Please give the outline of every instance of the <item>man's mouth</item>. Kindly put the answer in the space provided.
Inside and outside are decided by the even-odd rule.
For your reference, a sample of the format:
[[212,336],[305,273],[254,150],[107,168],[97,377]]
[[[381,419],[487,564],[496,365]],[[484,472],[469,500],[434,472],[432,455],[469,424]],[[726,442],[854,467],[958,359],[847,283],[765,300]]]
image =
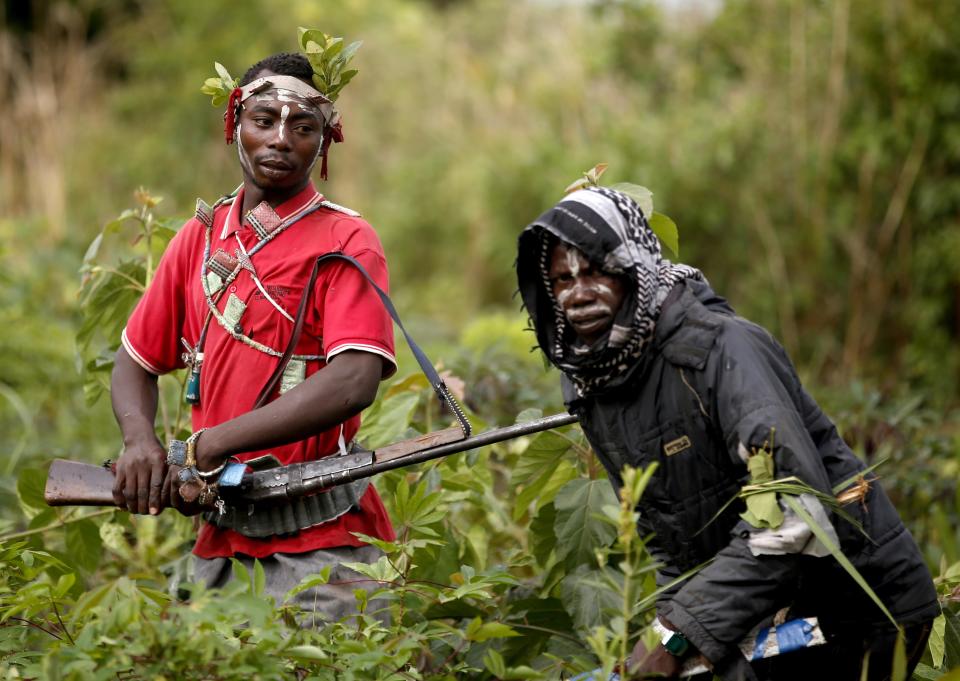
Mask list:
[[571,310],[566,314],[570,323],[576,326],[587,326],[608,320],[610,317],[610,310],[605,306],[599,306],[595,305],[588,308],[584,308],[575,310]]
[[259,165],[272,170],[283,171],[290,170],[294,167],[285,161],[278,159],[268,159],[270,158],[260,161]]

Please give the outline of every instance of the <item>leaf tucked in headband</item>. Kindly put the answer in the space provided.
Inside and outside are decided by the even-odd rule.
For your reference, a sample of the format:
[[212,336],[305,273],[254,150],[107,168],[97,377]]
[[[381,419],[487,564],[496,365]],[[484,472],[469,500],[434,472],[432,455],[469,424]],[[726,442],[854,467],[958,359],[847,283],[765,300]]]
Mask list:
[[[635,201],[647,219],[651,229],[658,238],[663,246],[670,250],[674,257],[679,257],[679,231],[673,220],[664,214],[653,211],[653,193],[644,186],[623,182],[610,185],[609,188],[625,194]],[[585,172],[565,189],[564,194],[568,194],[581,189],[592,186],[601,186],[599,182],[600,176],[607,170],[608,164],[600,163]]]
[[335,101],[342,90],[359,71],[355,69],[344,69],[348,64],[362,44],[362,41],[357,41],[344,46],[343,38],[331,36],[319,30],[300,27],[298,30],[300,47],[310,62],[314,72],[313,79],[314,86],[331,101]]
[[212,105],[218,107],[224,104],[229,98],[230,94],[238,85],[238,81],[230,76],[225,67],[218,62],[215,62],[215,67],[218,77],[214,78],[207,78],[201,88],[201,92],[212,97]]

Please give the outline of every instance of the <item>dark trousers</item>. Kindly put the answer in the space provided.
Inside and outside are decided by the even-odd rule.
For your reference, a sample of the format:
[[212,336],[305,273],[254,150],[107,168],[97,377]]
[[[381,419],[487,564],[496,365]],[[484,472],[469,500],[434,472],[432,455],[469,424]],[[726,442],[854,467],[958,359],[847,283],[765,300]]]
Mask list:
[[[760,681],[806,681],[819,678],[834,681],[861,681],[862,665],[867,664],[869,669],[867,679],[871,681],[888,681],[891,676],[896,637],[896,631],[885,630],[875,633],[865,634],[861,631],[841,631],[832,635],[826,631],[827,644],[817,646],[752,663],[754,671]],[[922,657],[930,634],[932,622],[905,627],[905,649],[907,660],[907,680]],[[863,660],[869,652],[868,661]]]

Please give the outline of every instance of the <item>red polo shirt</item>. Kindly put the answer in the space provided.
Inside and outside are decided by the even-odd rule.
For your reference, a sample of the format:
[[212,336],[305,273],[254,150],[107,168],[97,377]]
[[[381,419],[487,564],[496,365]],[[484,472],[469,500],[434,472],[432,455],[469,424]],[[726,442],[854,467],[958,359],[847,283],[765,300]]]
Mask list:
[[[275,305],[294,318],[316,256],[338,250],[359,260],[382,289],[388,289],[387,267],[380,242],[372,227],[362,219],[325,206],[308,213],[322,199],[311,184],[299,194],[274,209],[279,220],[301,217],[251,256],[261,287],[248,270],[242,270],[216,305],[231,320],[242,301],[245,306],[237,322],[251,339],[282,352],[291,337],[293,324]],[[208,307],[200,281],[206,228],[196,217],[187,222],[170,243],[145,294],[133,312],[121,337],[128,354],[150,373],[160,374],[184,367],[182,337],[193,347],[199,338]],[[392,321],[372,287],[353,266],[338,260],[321,265],[296,354],[333,356],[345,350],[362,350],[383,356],[387,375],[395,370]],[[193,430],[214,426],[249,411],[258,394],[277,365],[278,359],[236,340],[213,318],[204,344],[199,404],[192,408]],[[394,540],[394,531],[376,490],[370,485],[358,508],[333,521],[289,535],[256,540],[204,522],[193,551],[201,558],[225,557],[240,553],[260,558],[276,553],[298,553],[322,548],[363,545],[350,532],[359,532],[385,540]],[[341,425],[296,443],[238,455],[241,462],[270,452],[283,464],[312,460],[338,452],[339,435],[349,443],[361,425],[358,414]],[[241,223],[242,189],[233,202],[220,205],[214,212],[210,253],[238,254],[240,242],[249,254],[260,238],[245,218]],[[307,362],[307,377],[326,365],[320,360]],[[226,314],[227,305],[232,305],[232,315]]]

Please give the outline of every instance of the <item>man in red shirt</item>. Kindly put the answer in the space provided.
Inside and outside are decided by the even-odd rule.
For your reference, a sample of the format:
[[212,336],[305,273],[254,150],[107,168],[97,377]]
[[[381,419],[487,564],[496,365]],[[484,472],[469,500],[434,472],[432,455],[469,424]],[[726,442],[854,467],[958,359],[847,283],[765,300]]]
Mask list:
[[[340,140],[339,116],[328,98],[312,86],[313,68],[303,55],[286,53],[270,56],[250,68],[229,99],[227,140],[236,139],[243,181],[240,191],[210,207],[199,201],[197,213],[176,235],[160,263],[154,280],[127,322],[112,378],[112,403],[125,446],[116,468],[115,501],[132,512],[156,514],[168,505],[190,514],[201,510],[180,497],[176,466],[167,466],[165,449],[154,433],[158,397],[157,375],[189,366],[197,471],[212,472],[231,457],[242,462],[270,453],[284,465],[343,453],[360,426],[359,412],[374,401],[379,381],[395,371],[392,322],[372,287],[352,264],[339,260],[322,265],[312,291],[304,290],[318,255],[339,251],[358,260],[382,289],[387,289],[387,270],[381,244],[374,230],[354,212],[325,200],[309,179],[317,159],[325,158],[330,139]],[[196,578],[216,587],[230,579],[230,556],[250,565],[258,558],[266,569],[266,591],[279,599],[306,575],[332,565],[331,582],[360,578],[338,564],[346,561],[376,561],[379,551],[355,538],[353,531],[390,541],[395,534],[375,488],[363,483],[273,510],[246,507],[207,514],[194,548]],[[353,583],[302,593],[299,602],[329,618],[341,618],[354,608]],[[309,295],[301,335],[278,392],[263,407],[252,408],[291,339],[301,297]]]

